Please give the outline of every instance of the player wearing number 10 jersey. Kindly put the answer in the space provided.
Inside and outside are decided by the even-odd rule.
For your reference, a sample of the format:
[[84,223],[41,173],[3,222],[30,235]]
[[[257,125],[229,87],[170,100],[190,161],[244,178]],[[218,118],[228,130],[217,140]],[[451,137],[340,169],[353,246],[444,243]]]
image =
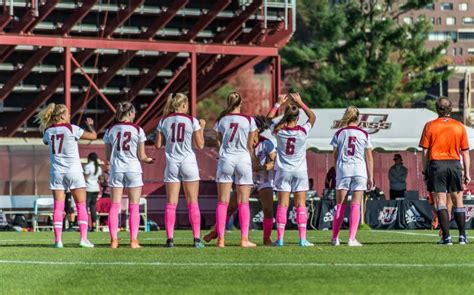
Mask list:
[[352,191],[351,207],[349,225],[349,246],[362,246],[356,239],[356,235],[360,219],[360,203],[362,199],[364,191],[371,188],[373,184],[373,171],[372,146],[367,132],[358,128],[359,120],[359,112],[357,108],[352,106],[347,108],[341,122],[343,128],[337,131],[330,144],[334,147],[334,155],[336,163],[336,211],[333,223],[332,245],[336,246],[340,246],[339,233],[344,217],[348,192]]
[[119,245],[117,236],[118,226],[118,217],[121,210],[121,201],[124,188],[129,188],[129,210],[130,246],[133,248],[140,248],[137,238],[140,220],[139,209],[139,203],[143,184],[142,177],[142,170],[140,161],[147,163],[152,163],[153,159],[148,157],[145,152],[145,145],[146,137],[142,128],[132,123],[135,117],[135,108],[130,102],[122,102],[117,105],[116,119],[116,123],[106,131],[103,139],[106,145],[106,156],[111,165],[111,173],[109,179],[109,185],[112,189],[112,202],[108,218],[109,228],[111,239],[111,247],[116,249]]
[[[268,115],[269,118],[274,118],[279,107],[288,102],[283,118],[277,123],[272,125],[271,129],[277,140],[277,157],[275,167],[274,189],[278,192],[278,204],[276,216],[277,230],[277,239],[275,246],[283,246],[283,239],[287,218],[290,194],[294,192],[294,200],[300,241],[299,242],[300,246],[312,246],[314,245],[306,240],[307,215],[306,206],[306,198],[309,187],[306,157],[306,142],[310,129],[314,126],[315,120],[315,114],[303,103],[299,94],[295,93],[287,95],[279,95],[278,102]],[[304,125],[298,125],[300,108],[303,109],[309,120]]]
[[61,237],[63,224],[63,217],[65,202],[65,191],[70,190],[76,204],[78,216],[78,223],[81,237],[80,246],[89,248],[95,246],[87,240],[88,220],[88,216],[85,203],[86,199],[86,185],[80,160],[77,141],[82,138],[83,139],[93,140],[97,138],[97,133],[92,129],[93,123],[92,119],[87,118],[86,123],[89,131],[85,131],[78,126],[70,124],[70,115],[66,105],[51,103],[37,115],[37,119],[40,123],[40,129],[43,134],[43,142],[50,147],[50,157],[51,163],[50,178],[50,189],[52,190],[54,199],[53,217],[53,221],[55,240],[55,248],[63,248]]

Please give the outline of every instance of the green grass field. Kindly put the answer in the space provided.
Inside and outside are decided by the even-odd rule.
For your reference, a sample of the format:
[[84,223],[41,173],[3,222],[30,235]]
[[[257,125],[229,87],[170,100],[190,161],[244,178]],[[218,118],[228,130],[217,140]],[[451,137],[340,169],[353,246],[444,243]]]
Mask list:
[[[89,294],[93,293],[192,294],[356,294],[474,294],[474,248],[472,244],[466,245],[441,246],[434,244],[438,240],[436,231],[379,231],[361,230],[357,238],[365,245],[361,248],[335,247],[329,246],[330,231],[308,231],[308,239],[317,243],[313,248],[301,248],[296,245],[297,231],[286,231],[286,247],[278,248],[261,246],[254,249],[243,249],[238,247],[239,231],[234,231],[226,235],[227,248],[217,249],[213,244],[204,249],[190,248],[191,238],[190,231],[177,231],[175,241],[176,247],[172,249],[163,248],[165,232],[140,233],[140,239],[144,248],[132,250],[128,246],[128,233],[121,232],[123,247],[113,250],[108,248],[108,233],[90,233],[90,240],[97,244],[95,249],[82,249],[77,247],[78,233],[64,233],[64,249],[51,249],[52,233],[0,233],[0,294],[56,293],[67,294],[74,293]],[[250,234],[253,241],[261,242],[261,231],[255,231]],[[341,236],[346,242],[347,232],[342,231]]]

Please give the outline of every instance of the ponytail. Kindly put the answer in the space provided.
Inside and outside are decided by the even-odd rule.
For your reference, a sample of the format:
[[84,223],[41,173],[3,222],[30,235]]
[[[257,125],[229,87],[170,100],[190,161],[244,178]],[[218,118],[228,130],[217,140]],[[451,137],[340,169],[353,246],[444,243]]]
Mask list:
[[88,160],[94,162],[95,170],[94,175],[97,175],[99,171],[99,163],[97,154],[94,152],[93,152],[88,155]]
[[259,134],[270,128],[271,123],[271,119],[268,118],[264,116],[259,115],[259,116],[254,117],[255,122],[258,129]]
[[135,113],[135,108],[132,103],[128,102],[121,102],[116,105],[116,113],[115,118],[117,122],[123,122],[127,116],[128,116],[132,113]]
[[52,125],[60,121],[61,120],[61,116],[66,112],[67,112],[67,108],[64,104],[60,104],[50,103],[47,107],[40,111],[35,117],[35,122],[39,122],[40,128],[41,133],[44,133],[45,130]]
[[170,94],[168,97],[166,104],[164,108],[163,115],[166,116],[177,111],[179,107],[181,107],[183,103],[188,103],[188,97],[185,95],[181,93],[176,93],[174,96]]
[[353,106],[350,106],[346,108],[346,109],[342,119],[341,118],[340,125],[342,127],[344,127],[351,123],[355,123],[358,122],[359,118],[359,111],[357,107]]
[[217,120],[218,121],[223,117],[227,115],[237,108],[237,107],[241,105],[242,101],[242,99],[241,95],[237,92],[230,92],[227,98],[227,108],[223,111],[220,114]]
[[281,129],[284,125],[296,120],[299,116],[299,108],[296,104],[291,103],[286,107],[285,112],[282,118],[277,124],[274,129],[275,133],[281,130]]

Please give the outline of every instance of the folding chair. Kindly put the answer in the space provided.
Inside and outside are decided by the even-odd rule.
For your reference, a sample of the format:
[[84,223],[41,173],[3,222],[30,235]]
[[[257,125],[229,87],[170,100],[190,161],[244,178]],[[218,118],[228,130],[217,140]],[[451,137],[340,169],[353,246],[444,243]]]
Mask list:
[[52,221],[52,217],[53,213],[54,199],[52,198],[39,198],[35,200],[34,204],[33,223],[33,230],[34,232],[38,232],[40,228],[48,228],[52,229],[53,227],[49,225],[45,226],[39,226],[38,221],[39,221],[39,217],[43,216],[50,217]]

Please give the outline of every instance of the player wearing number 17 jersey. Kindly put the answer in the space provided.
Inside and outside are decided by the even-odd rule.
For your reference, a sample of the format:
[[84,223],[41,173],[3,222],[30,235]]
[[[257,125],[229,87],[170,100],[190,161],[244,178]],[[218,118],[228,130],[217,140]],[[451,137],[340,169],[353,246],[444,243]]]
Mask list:
[[121,201],[124,188],[129,188],[129,212],[130,244],[131,248],[140,248],[137,238],[140,220],[139,209],[139,203],[143,184],[142,177],[142,170],[140,161],[147,163],[152,163],[153,159],[148,157],[145,152],[145,145],[146,137],[142,128],[132,123],[135,117],[135,108],[130,102],[122,102],[117,105],[116,119],[116,123],[106,131],[103,139],[106,145],[106,156],[111,165],[111,173],[109,177],[109,185],[112,189],[112,202],[108,218],[109,228],[111,239],[111,248],[116,248],[119,246],[117,237],[118,225],[118,217],[121,210]]
[[[279,107],[288,102],[283,118],[277,123],[272,125],[271,129],[277,140],[277,157],[275,167],[274,190],[278,191],[278,204],[276,216],[277,230],[277,239],[275,246],[283,246],[283,239],[287,218],[290,194],[294,192],[294,199],[296,211],[296,220],[298,225],[300,246],[312,246],[314,245],[306,240],[307,215],[306,206],[306,198],[309,187],[306,158],[306,142],[310,129],[314,126],[315,120],[315,114],[303,103],[299,94],[295,93],[288,95],[279,95],[278,102],[268,115],[269,118],[274,118]],[[303,109],[309,120],[304,125],[298,125],[300,108]]]
[[94,140],[98,137],[92,127],[94,122],[89,117],[86,122],[89,131],[85,131],[78,126],[70,124],[70,115],[66,105],[51,103],[37,115],[37,119],[40,123],[40,129],[43,133],[43,142],[49,146],[51,166],[50,175],[50,188],[52,191],[54,199],[53,218],[53,223],[55,239],[55,248],[63,248],[61,237],[63,224],[63,216],[65,204],[65,192],[70,190],[76,204],[78,216],[78,223],[81,237],[80,246],[89,248],[95,246],[87,240],[88,220],[88,216],[86,206],[86,185],[80,160],[77,140],[82,139]]
[[352,191],[351,207],[349,225],[349,246],[362,246],[356,239],[356,235],[360,219],[360,203],[362,199],[364,191],[371,188],[373,184],[373,168],[372,147],[368,133],[358,127],[359,121],[359,112],[357,108],[352,106],[347,108],[341,122],[343,128],[337,131],[330,144],[334,147],[334,155],[336,163],[336,212],[333,221],[332,245],[336,246],[340,246],[339,236],[339,232],[344,218],[344,214],[347,202],[348,191]]

